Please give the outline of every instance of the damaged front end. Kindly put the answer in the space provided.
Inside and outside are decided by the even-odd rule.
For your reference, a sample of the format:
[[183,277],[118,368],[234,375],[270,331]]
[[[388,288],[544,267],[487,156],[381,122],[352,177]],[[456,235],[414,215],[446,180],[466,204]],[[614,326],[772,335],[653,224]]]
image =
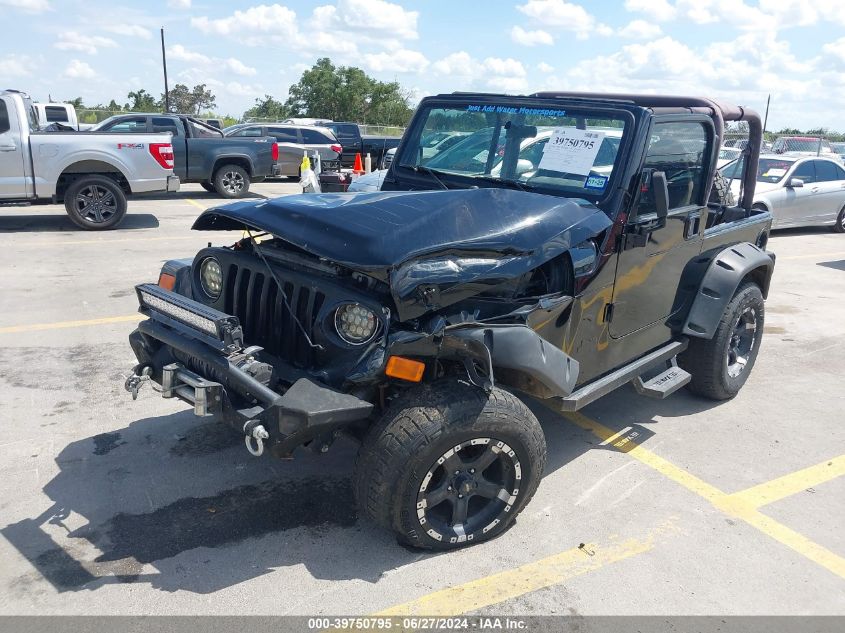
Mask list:
[[[141,312],[148,317],[129,338],[139,362],[126,388],[136,391],[147,379],[161,385],[163,397],[177,397],[193,405],[196,415],[221,415],[246,435],[247,446],[256,453],[266,441],[276,455],[285,456],[297,445],[314,442],[317,447],[327,446],[342,427],[365,429],[371,416],[404,387],[454,373],[487,390],[499,383],[544,398],[570,395],[578,379],[578,363],[562,351],[562,336],[578,277],[591,274],[598,261],[597,237],[611,224],[606,215],[588,203],[520,192],[493,189],[483,190],[382,194],[292,196],[281,200],[237,204],[206,211],[195,223],[195,229],[244,229],[263,233],[237,242],[233,247],[202,249],[191,262],[168,262],[171,290],[147,283],[137,287]],[[416,364],[420,373],[403,374],[390,371],[392,357]],[[219,277],[208,289],[207,269]]]

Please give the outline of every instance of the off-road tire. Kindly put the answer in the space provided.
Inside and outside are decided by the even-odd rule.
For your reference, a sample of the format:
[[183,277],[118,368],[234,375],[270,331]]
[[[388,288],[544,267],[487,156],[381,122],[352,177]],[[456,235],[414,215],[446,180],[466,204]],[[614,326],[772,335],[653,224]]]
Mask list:
[[837,233],[845,233],[845,205],[840,211],[838,215],[835,223],[833,227],[833,231]]
[[[546,444],[542,430],[536,418],[524,403],[511,393],[495,387],[489,394],[474,386],[453,380],[440,381],[410,389],[396,399],[365,437],[357,458],[354,476],[354,488],[359,511],[379,525],[394,531],[401,542],[417,548],[447,550],[494,538],[506,530],[529,501],[539,485],[546,462]],[[500,441],[512,449],[514,457],[501,456],[496,459],[513,459],[510,473],[514,478],[516,496],[491,508],[498,520],[492,528],[489,523],[481,529],[474,529],[463,541],[444,531],[441,541],[431,535],[434,524],[427,521],[424,527],[418,513],[421,484],[429,472],[436,468],[440,457],[463,442],[468,445],[452,456],[462,461],[476,450],[492,450]],[[445,501],[440,505],[454,508],[451,501]],[[482,447],[481,443],[488,438],[492,441]],[[474,519],[470,518],[464,525],[470,526]],[[481,497],[480,504],[489,503]]]
[[[715,400],[725,400],[735,397],[748,378],[756,360],[762,339],[765,316],[765,306],[761,290],[756,283],[749,281],[742,283],[725,309],[712,339],[691,338],[687,350],[677,358],[680,366],[692,375],[688,388],[695,394]],[[755,328],[753,334],[753,342],[750,352],[742,370],[736,377],[729,374],[729,354],[739,318],[749,309],[754,311]]]
[[91,175],[79,178],[70,184],[64,194],[64,202],[67,214],[73,223],[84,230],[106,230],[115,228],[122,220],[127,211],[127,199],[119,184],[108,176]]
[[200,186],[205,190],[209,192],[216,192],[216,190],[214,184],[210,182],[199,182]]
[[716,172],[714,177],[714,181],[711,190],[709,200],[710,203],[731,207],[736,204],[734,195],[730,187],[731,182],[720,173]]
[[244,197],[249,192],[250,182],[249,174],[241,166],[233,164],[227,164],[219,167],[215,172],[213,178],[214,190],[221,196],[228,199],[236,199]]

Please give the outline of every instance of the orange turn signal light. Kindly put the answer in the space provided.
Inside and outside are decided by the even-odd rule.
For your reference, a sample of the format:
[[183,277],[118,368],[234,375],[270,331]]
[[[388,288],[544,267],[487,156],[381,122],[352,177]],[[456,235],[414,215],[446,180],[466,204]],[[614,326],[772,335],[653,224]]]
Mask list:
[[398,356],[391,356],[386,364],[385,374],[391,377],[413,382],[421,382],[425,369],[425,364],[419,361],[413,360]]
[[171,274],[167,273],[161,273],[158,280],[158,285],[162,288],[171,291],[174,289],[176,280],[175,276]]

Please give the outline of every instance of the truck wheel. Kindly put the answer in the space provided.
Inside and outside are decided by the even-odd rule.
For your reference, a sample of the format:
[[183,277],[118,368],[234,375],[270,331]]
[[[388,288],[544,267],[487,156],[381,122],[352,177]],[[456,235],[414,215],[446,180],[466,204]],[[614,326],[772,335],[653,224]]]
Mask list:
[[417,548],[447,550],[493,538],[506,530],[536,491],[546,463],[546,445],[542,430],[536,418],[523,402],[510,393],[496,388],[489,394],[478,388],[455,382],[438,382],[409,390],[398,399],[372,428],[363,442],[355,467],[354,484],[359,510],[381,526],[394,530],[401,541]]
[[736,204],[734,195],[730,187],[731,182],[720,173],[716,172],[710,194],[709,202],[724,206],[732,207]]
[[215,192],[215,186],[210,182],[199,182],[200,186],[205,190],[209,192]]
[[739,288],[725,310],[712,339],[691,338],[687,350],[678,358],[680,366],[693,375],[688,389],[699,395],[716,400],[726,400],[734,397],[745,383],[754,365],[762,341],[765,313],[764,300],[759,286],[752,282],[745,282]]
[[238,165],[232,164],[226,164],[217,169],[214,176],[214,188],[221,197],[233,199],[243,197],[248,193],[250,184],[249,174],[243,168]]
[[123,218],[127,210],[127,201],[124,193],[120,186],[112,179],[106,176],[86,176],[73,181],[66,191],[64,197],[65,208],[71,220],[78,226],[87,230],[104,230],[114,228]]
[[833,227],[834,232],[839,233],[845,233],[845,206],[840,211]]

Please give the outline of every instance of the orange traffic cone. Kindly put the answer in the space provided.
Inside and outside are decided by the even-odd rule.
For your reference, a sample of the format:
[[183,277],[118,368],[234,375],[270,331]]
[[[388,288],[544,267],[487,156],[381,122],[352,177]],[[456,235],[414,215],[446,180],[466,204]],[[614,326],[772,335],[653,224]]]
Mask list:
[[356,153],[353,169],[353,173],[360,175],[365,173],[362,163],[362,158],[360,153]]

